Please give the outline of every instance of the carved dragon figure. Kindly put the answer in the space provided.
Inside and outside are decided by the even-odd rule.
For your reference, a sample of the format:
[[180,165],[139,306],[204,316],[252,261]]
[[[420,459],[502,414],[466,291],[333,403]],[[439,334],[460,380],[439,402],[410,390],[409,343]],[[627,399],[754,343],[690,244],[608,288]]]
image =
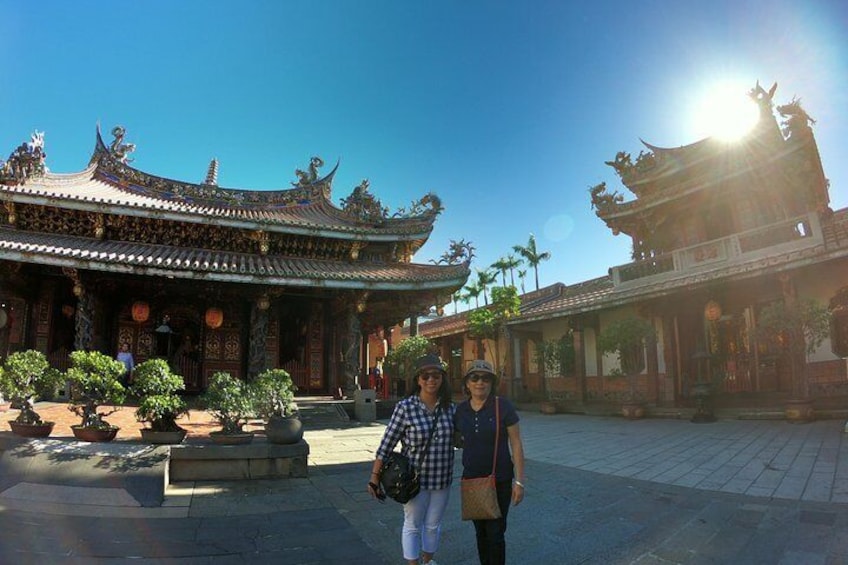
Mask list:
[[29,142],[24,142],[13,151],[5,162],[0,159],[0,178],[6,178],[24,184],[28,178],[43,175],[47,170],[45,165],[46,155],[44,151],[44,132],[34,131]]
[[777,106],[778,113],[784,118],[782,132],[787,139],[797,139],[806,137],[810,135],[811,131],[810,125],[817,122],[810,117],[802,107],[800,99],[794,98],[788,104]]
[[308,172],[301,169],[296,169],[295,174],[299,180],[292,182],[292,186],[299,187],[308,186],[319,180],[319,174],[318,169],[324,165],[324,161],[318,156],[313,156],[308,167]]
[[125,128],[122,126],[115,126],[111,132],[114,137],[114,139],[110,145],[109,152],[120,162],[126,164],[131,162],[134,160],[129,158],[129,154],[135,151],[136,147],[135,144],[124,144],[123,142],[126,132]]
[[354,189],[349,197],[341,199],[342,208],[347,212],[360,219],[367,220],[380,220],[388,217],[388,208],[383,206],[379,199],[370,194],[368,190],[370,185],[369,179],[363,179],[361,183]]
[[458,241],[450,240],[448,251],[441,255],[438,260],[430,260],[435,264],[445,264],[449,265],[464,264],[469,264],[474,256],[475,249],[471,242],[467,242],[463,239]]
[[611,193],[607,192],[606,182],[603,182],[590,188],[591,201],[592,207],[596,210],[596,214],[600,214],[618,205],[624,200],[623,196],[616,191]]
[[444,209],[438,196],[434,193],[430,192],[417,201],[412,202],[408,211],[402,207],[392,215],[394,217],[417,217],[431,214],[435,215],[441,213]]

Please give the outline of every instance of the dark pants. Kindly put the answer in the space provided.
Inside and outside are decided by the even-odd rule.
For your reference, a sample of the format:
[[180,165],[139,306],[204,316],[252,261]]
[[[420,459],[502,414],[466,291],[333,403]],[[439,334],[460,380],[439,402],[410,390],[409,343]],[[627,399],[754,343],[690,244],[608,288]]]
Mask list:
[[505,533],[507,526],[507,515],[510,507],[512,490],[512,481],[496,482],[497,495],[502,517],[494,520],[474,520],[473,523],[475,528],[478,553],[481,565],[505,565],[506,552],[505,547]]

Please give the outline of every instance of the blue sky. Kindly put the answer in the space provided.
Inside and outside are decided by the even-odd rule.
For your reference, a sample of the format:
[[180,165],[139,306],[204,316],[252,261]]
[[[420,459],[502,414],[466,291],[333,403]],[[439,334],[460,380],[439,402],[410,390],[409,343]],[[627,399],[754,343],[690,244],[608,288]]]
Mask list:
[[212,157],[220,159],[219,185],[232,188],[278,189],[288,187],[313,154],[340,165],[332,193],[336,204],[366,177],[374,194],[393,211],[434,190],[446,207],[430,240],[414,260],[423,263],[444,253],[450,240],[468,239],[477,247],[476,267],[486,267],[535,233],[539,250],[553,254],[540,268],[541,284],[572,283],[604,275],[609,267],[630,261],[630,239],[613,236],[591,210],[588,188],[602,181],[621,189],[613,170],[603,163],[621,149],[638,155],[641,139],[660,147],[688,144],[712,133],[696,126],[703,104],[722,80],[739,84],[740,96],[758,80],[767,88],[777,81],[776,102],[785,103],[798,96],[813,119],[834,209],[848,206],[848,2],[834,1],[652,1],[634,2],[367,1],[196,1],[168,2],[0,1],[0,153],[4,158],[35,129],[45,132],[49,168],[58,173],[84,169],[92,150],[98,120],[105,131],[121,123],[137,148],[133,165],[153,174],[200,183]]

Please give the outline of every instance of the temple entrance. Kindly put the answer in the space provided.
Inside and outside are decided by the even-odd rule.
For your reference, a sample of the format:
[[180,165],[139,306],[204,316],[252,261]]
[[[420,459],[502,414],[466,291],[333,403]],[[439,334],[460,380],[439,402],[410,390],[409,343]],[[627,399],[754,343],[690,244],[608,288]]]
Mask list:
[[203,387],[202,377],[203,371],[201,339],[202,323],[201,316],[195,309],[187,307],[176,307],[167,309],[159,324],[154,328],[155,340],[155,356],[166,360],[172,371],[183,377],[187,392],[199,392]]

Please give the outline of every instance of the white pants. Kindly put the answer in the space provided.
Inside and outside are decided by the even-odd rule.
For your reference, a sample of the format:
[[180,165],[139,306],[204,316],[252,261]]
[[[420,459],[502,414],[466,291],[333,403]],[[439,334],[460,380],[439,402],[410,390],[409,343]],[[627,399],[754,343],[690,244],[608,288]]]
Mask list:
[[428,490],[422,489],[417,496],[404,505],[404,522],[402,530],[402,546],[405,560],[416,560],[420,558],[421,552],[435,553],[439,545],[442,518],[449,499],[450,488],[436,490]]

